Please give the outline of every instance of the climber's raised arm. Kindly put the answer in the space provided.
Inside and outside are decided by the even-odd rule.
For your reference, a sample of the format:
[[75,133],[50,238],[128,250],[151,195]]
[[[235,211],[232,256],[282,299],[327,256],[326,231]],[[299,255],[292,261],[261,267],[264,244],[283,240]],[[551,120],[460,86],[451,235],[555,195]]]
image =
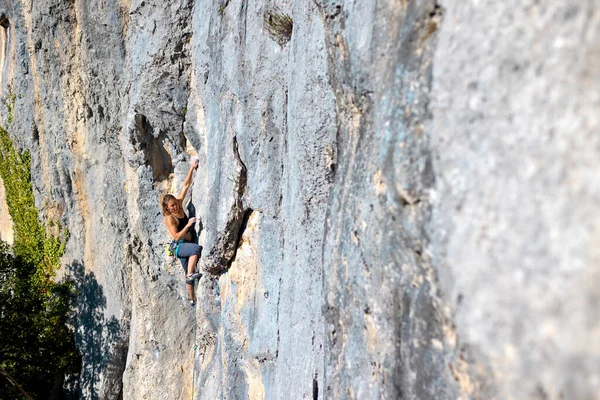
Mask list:
[[194,159],[191,164],[182,188],[178,196],[179,200],[183,201],[191,184],[193,171],[198,168],[198,163],[199,163],[197,159]]

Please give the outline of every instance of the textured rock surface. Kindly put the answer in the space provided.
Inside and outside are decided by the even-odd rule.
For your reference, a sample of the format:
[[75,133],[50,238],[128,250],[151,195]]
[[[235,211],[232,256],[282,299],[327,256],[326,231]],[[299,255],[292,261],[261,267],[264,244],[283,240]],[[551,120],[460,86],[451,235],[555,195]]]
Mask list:
[[600,129],[600,10],[596,1],[544,3],[514,1],[465,6],[450,1],[441,3],[447,11],[433,63],[432,145],[438,158],[435,163],[437,186],[431,248],[448,278],[442,281],[456,317],[455,322],[462,342],[470,345],[483,372],[495,383],[497,398],[553,398],[594,399],[600,392],[600,362],[598,283],[599,274],[598,241],[600,185],[599,171]]
[[[600,261],[599,204],[600,8],[593,0],[555,3],[433,0],[368,2],[331,0],[297,2],[226,0],[79,0],[1,1],[0,50],[1,97],[15,96],[13,123],[7,124],[8,107],[2,109],[5,124],[18,146],[31,150],[35,198],[43,219],[59,220],[71,232],[63,272],[76,278],[80,294],[76,321],[78,345],[84,353],[80,397],[108,399],[305,399],[595,398],[600,391],[598,274]],[[188,204],[201,221],[197,226],[203,250],[197,308],[188,307],[180,266],[165,258],[164,247],[169,240],[157,201],[161,192],[178,192],[192,155],[200,160]]]

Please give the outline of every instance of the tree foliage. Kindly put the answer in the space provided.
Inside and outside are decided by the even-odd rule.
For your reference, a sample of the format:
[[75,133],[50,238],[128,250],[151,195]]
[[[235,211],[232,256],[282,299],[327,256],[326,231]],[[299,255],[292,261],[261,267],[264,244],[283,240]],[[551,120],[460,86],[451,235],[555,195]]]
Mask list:
[[[45,225],[39,222],[32,189],[30,171],[30,157],[28,152],[18,152],[14,147],[5,129],[0,128],[0,175],[4,183],[8,208],[14,224],[14,248],[0,241],[0,368],[18,382],[27,393],[37,398],[47,398],[61,395],[65,374],[77,375],[80,365],[80,355],[75,347],[74,332],[66,325],[75,299],[72,282],[67,281],[58,283],[54,281],[56,271],[60,265],[60,260],[68,234],[65,229],[63,240],[47,234]],[[0,400],[20,398],[21,394],[12,383],[0,376]]]

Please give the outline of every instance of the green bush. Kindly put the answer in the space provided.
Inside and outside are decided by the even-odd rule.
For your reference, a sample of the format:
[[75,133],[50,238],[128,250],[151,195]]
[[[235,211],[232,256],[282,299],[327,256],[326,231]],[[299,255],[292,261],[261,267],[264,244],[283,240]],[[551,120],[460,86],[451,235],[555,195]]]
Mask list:
[[56,271],[59,267],[68,233],[65,229],[62,239],[47,234],[45,225],[38,220],[38,212],[35,206],[30,171],[30,157],[28,152],[18,152],[14,147],[6,130],[0,127],[0,172],[5,188],[7,205],[14,225],[14,244],[12,249],[0,240],[0,373],[0,400],[19,398],[20,393],[7,377],[8,375],[21,386],[23,390],[35,398],[47,398],[51,395],[62,397],[62,389],[65,375],[77,375],[80,367],[80,355],[76,349],[73,330],[67,326],[70,311],[74,304],[76,294],[70,281],[58,283],[54,281]]
[[264,25],[270,37],[282,47],[290,41],[293,31],[293,20],[289,15],[275,12],[264,12]]
[[63,231],[65,237],[63,241],[46,233],[46,228],[38,221],[38,211],[35,205],[30,172],[30,154],[26,151],[20,153],[15,149],[6,130],[0,126],[0,175],[4,183],[8,209],[14,224],[14,246],[15,254],[39,267],[38,272],[48,278],[53,277],[55,271],[60,265],[60,258],[64,250],[64,244],[68,235],[67,230]]

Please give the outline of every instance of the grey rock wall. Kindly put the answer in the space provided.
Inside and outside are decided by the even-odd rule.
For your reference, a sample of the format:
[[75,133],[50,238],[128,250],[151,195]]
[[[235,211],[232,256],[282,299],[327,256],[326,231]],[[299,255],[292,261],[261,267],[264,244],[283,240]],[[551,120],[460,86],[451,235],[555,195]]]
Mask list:
[[[31,151],[34,189],[41,218],[59,221],[71,232],[61,274],[75,277],[79,293],[75,330],[83,358],[79,397],[94,399],[371,399],[593,399],[600,393],[598,275],[598,142],[600,98],[600,7],[593,1],[527,2],[383,1],[319,0],[302,2],[225,0],[14,1],[0,1],[0,11],[9,20],[0,27],[0,96],[15,95],[15,120],[8,125],[6,107],[0,111],[16,144]],[[203,250],[196,308],[189,308],[180,265],[167,258],[163,249],[169,240],[157,200],[162,193],[179,191],[192,156],[200,160],[187,203],[200,221],[196,227]]]
[[330,62],[335,66],[330,77],[336,94],[339,135],[338,148],[340,161],[328,211],[323,256],[326,294],[324,314],[326,322],[325,397],[350,399],[377,398],[458,398],[462,391],[450,373],[458,357],[456,335],[428,248],[430,239],[427,225],[430,220],[432,205],[430,195],[436,183],[433,167],[433,156],[425,126],[431,120],[430,101],[433,50],[444,11],[433,1],[381,5],[362,3],[322,2],[323,17],[328,23],[327,36]]
[[514,2],[461,6],[454,2],[443,2],[446,13],[433,63],[431,140],[437,159],[435,166],[437,181],[431,245],[447,278],[441,281],[455,314],[455,322],[461,341],[471,347],[482,370],[496,385],[498,398],[551,398],[594,399],[600,394],[598,331],[598,219],[597,206],[600,193],[598,170],[600,111],[600,11],[596,1],[546,3]]

